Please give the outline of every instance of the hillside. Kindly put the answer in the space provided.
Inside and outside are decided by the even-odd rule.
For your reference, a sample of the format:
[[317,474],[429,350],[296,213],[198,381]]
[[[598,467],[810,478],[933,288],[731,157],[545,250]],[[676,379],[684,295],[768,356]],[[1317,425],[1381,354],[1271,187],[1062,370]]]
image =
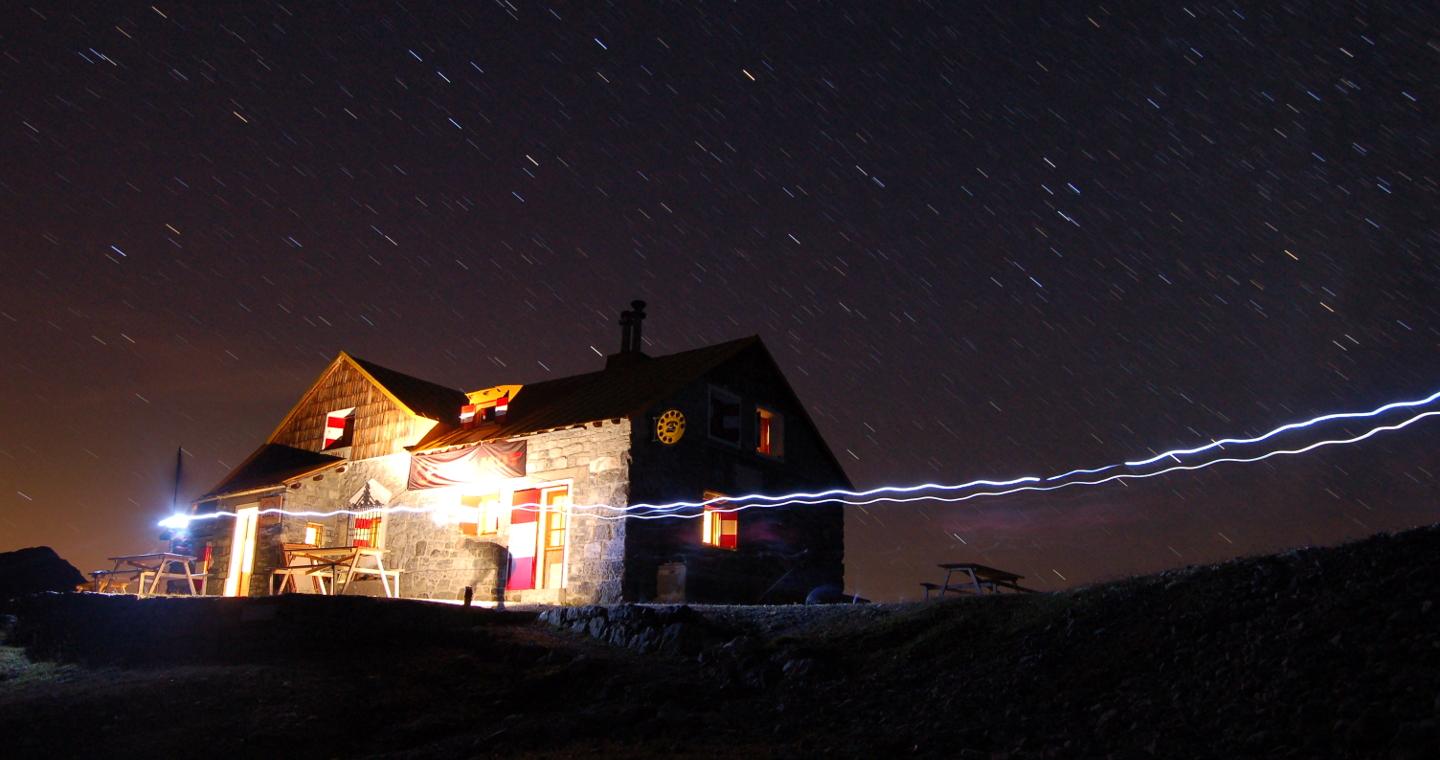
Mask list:
[[21,601],[0,659],[0,736],[20,755],[196,753],[343,756],[674,754],[770,756],[895,754],[954,757],[1433,757],[1440,753],[1440,529],[1430,527],[1349,544],[1187,569],[1059,594],[955,600],[926,604],[817,607],[675,608],[630,607],[498,612],[364,598],[162,599],[51,595]]

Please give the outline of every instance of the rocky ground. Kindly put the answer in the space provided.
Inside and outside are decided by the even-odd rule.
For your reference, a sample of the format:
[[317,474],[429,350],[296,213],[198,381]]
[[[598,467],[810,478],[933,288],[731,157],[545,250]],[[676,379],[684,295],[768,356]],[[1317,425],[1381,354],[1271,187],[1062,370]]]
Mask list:
[[12,606],[8,644],[0,650],[0,732],[8,756],[186,754],[295,756],[646,755],[1033,757],[1440,757],[1440,528],[1425,528],[1329,549],[1312,549],[1172,572],[1059,594],[950,600],[926,604],[807,607],[623,607],[501,612],[363,598],[137,599],[73,594],[32,597]]

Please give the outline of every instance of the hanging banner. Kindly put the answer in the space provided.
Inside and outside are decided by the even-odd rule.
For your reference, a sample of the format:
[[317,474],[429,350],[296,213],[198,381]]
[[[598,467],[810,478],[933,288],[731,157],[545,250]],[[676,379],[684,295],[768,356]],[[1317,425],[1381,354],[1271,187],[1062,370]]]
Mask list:
[[411,458],[407,489],[419,490],[467,484],[488,479],[521,477],[525,475],[527,447],[525,440],[508,442],[484,443],[464,448],[434,453],[414,454]]

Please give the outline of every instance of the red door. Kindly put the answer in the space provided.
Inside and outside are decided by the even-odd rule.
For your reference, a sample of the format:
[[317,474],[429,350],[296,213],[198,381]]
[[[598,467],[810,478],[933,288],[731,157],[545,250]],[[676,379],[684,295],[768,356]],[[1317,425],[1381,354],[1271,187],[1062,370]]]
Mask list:
[[508,545],[510,558],[506,589],[511,590],[535,589],[535,578],[538,531],[538,521],[540,494],[539,488],[513,492]]

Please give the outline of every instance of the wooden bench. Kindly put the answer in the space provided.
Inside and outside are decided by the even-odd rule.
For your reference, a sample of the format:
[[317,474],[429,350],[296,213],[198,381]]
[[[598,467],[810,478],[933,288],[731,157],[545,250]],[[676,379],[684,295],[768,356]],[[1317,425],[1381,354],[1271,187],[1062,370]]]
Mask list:
[[949,586],[939,583],[922,582],[920,584],[924,590],[924,599],[928,601],[932,592],[947,592],[965,595],[973,595],[975,592],[970,588],[963,586]]
[[344,569],[347,574],[346,585],[354,578],[364,579],[367,577],[379,579],[387,598],[400,598],[400,574],[404,571],[400,569],[383,569],[363,567],[352,567]]
[[[1035,593],[1035,590],[1022,586],[1017,583],[1023,576],[1006,571],[974,563],[943,563],[937,566],[946,571],[945,581],[941,584],[925,583],[920,584],[925,590],[925,598],[928,602],[931,592],[938,592],[936,597],[942,597],[949,592],[978,595],[1000,593],[1002,589],[1020,593]],[[956,579],[958,573],[961,577]]]
[[90,572],[92,580],[92,590],[97,593],[133,593],[129,590],[130,584],[137,582],[142,589],[150,579],[151,572],[137,569],[122,569],[120,570],[98,570]]
[[[316,549],[315,544],[287,543],[282,545],[283,566],[273,570],[270,581],[270,594],[284,593],[287,587],[300,594],[299,578],[304,577],[311,579],[313,590],[322,595],[329,593],[325,583],[327,577],[334,581],[333,565],[327,564],[305,554],[306,550]],[[278,591],[275,582],[277,578],[282,579]]]
[[119,585],[122,593],[132,593],[129,589],[131,583],[139,581],[135,594],[142,598],[154,595],[169,595],[171,582],[184,582],[179,593],[185,595],[199,595],[198,581],[202,581],[204,577],[197,577],[193,568],[195,557],[166,551],[132,555],[125,555],[109,558],[114,564],[113,569],[91,572],[96,591],[114,593],[115,586]]
[[[299,577],[310,577],[317,582],[320,593],[335,595],[344,594],[356,578],[378,578],[387,598],[398,598],[401,569],[385,568],[383,560],[385,550],[373,547],[346,546],[330,547],[316,547],[304,544],[286,544],[282,546],[285,566],[274,571],[271,580],[271,592],[275,593],[274,581],[275,577],[283,577],[287,583],[281,585],[281,592],[288,584],[297,586]],[[328,589],[324,583],[325,579],[329,581]]]

